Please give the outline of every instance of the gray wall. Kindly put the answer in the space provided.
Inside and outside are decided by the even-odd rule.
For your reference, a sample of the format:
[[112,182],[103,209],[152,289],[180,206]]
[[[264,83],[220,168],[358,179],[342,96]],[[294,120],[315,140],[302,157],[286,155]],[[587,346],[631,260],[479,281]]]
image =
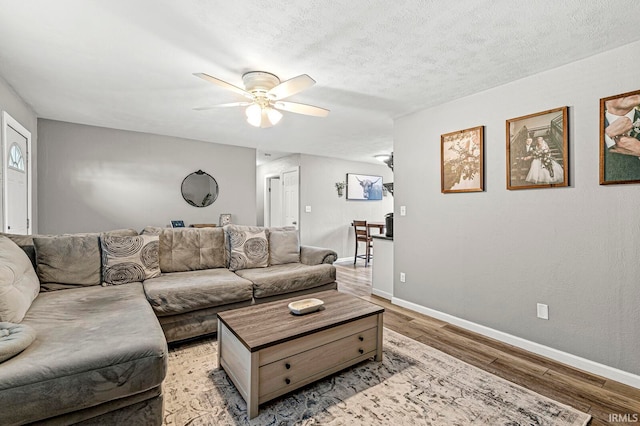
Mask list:
[[[139,230],[148,225],[166,226],[171,219],[182,219],[186,223],[218,223],[219,213],[231,213],[234,223],[255,224],[256,213],[255,160],[255,149],[238,147],[164,136],[39,119],[39,219],[40,232],[51,233],[99,231],[125,227],[132,227]],[[183,200],[180,190],[183,178],[200,168],[216,179],[220,189],[219,197],[210,207],[198,208],[189,205]]]
[[[298,154],[270,162],[258,167],[258,191],[262,193],[262,197],[258,197],[257,203],[259,212],[258,221],[262,220],[264,196],[264,177],[300,166],[300,238],[302,244],[324,247],[335,250],[340,258],[353,257],[355,244],[353,230],[350,224],[355,218],[374,222],[384,222],[384,215],[393,211],[393,197],[390,193],[380,201],[366,201],[346,200],[346,189],[343,197],[338,197],[334,183],[346,181],[346,173],[379,175],[383,176],[383,182],[393,182],[393,172],[386,165],[342,160],[335,158]],[[305,206],[311,206],[311,213],[305,213]]]
[[[32,231],[37,232],[37,225],[38,221],[37,210],[37,153],[38,139],[37,118],[35,113],[32,109],[9,85],[4,79],[0,77],[0,111],[5,111],[10,115],[31,133],[32,155],[32,218],[33,222]],[[4,211],[3,207],[2,192],[2,169],[0,166],[0,217],[2,217]],[[0,220],[0,228],[2,222]]]
[[[599,152],[599,98],[639,89],[640,41],[602,54],[399,119],[395,126],[396,221],[395,226],[395,297],[634,374],[640,374],[640,230],[638,223],[640,208],[640,185],[600,186],[598,178]],[[506,191],[505,120],[565,105],[569,106],[570,151],[570,188]],[[485,125],[486,193],[440,194],[440,134]],[[536,318],[536,302],[549,304],[550,318],[547,322]],[[400,205],[407,205],[407,216],[399,217]],[[399,272],[406,272],[406,283],[399,283]]]

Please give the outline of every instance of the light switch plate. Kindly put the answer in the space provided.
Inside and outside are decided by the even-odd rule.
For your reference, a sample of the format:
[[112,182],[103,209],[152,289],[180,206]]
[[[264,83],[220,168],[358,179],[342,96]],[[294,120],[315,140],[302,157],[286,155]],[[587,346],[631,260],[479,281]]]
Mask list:
[[305,211],[306,213],[310,213],[312,211],[311,206],[305,206]]

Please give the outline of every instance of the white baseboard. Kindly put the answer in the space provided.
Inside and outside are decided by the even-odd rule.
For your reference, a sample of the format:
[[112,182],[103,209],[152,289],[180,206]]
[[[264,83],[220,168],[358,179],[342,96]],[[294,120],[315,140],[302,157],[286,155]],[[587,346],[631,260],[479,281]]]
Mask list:
[[349,256],[351,257],[338,258],[334,263],[340,263],[344,262],[349,261],[353,262],[353,256]]
[[393,295],[391,293],[376,289],[375,288],[371,290],[372,294],[391,301],[393,299]]
[[503,332],[435,310],[398,298],[392,297],[391,302],[396,305],[415,311],[452,324],[477,333],[546,357],[579,369],[640,389],[640,376],[602,364],[565,352]]

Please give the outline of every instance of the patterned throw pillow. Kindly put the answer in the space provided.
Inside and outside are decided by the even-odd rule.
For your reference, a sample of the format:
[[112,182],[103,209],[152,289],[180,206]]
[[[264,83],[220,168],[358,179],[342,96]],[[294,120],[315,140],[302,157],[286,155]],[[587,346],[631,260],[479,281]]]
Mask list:
[[138,282],[159,276],[160,272],[158,252],[159,248],[159,236],[155,235],[125,236],[112,236],[104,235],[100,237],[102,252],[102,266],[103,286],[124,284],[134,282]]
[[229,270],[234,271],[244,269],[268,267],[269,255],[268,240],[266,228],[261,227],[249,226],[227,225],[225,229],[228,235],[230,248]]

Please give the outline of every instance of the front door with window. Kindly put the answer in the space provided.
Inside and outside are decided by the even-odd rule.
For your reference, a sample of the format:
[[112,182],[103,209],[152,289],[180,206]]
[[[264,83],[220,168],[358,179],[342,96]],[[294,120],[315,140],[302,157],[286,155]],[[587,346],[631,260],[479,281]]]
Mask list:
[[16,234],[30,234],[30,170],[29,157],[30,133],[5,112],[3,116],[3,132],[4,170],[6,179],[4,179],[4,213],[3,228],[5,232]]

